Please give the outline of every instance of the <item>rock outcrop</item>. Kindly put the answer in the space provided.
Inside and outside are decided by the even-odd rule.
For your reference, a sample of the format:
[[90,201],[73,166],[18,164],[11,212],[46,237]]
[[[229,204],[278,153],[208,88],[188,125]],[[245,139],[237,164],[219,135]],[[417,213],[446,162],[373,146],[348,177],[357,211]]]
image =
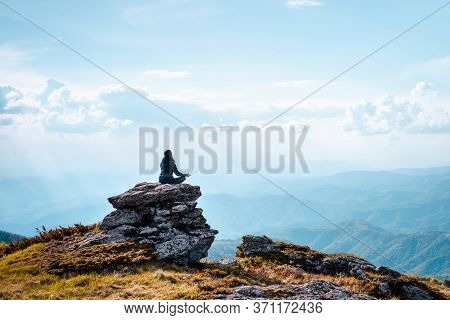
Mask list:
[[[334,276],[339,275],[345,275],[354,276],[363,279],[367,278],[365,271],[377,273],[377,268],[369,262],[361,258],[349,254],[341,255],[328,255],[321,252],[315,251],[305,246],[298,246],[294,245],[295,250],[289,250],[289,244],[282,243],[280,246],[266,236],[255,236],[247,235],[242,238],[242,242],[238,248],[237,256],[242,257],[263,256],[274,257],[292,263],[299,264],[305,272],[317,273]],[[383,273],[387,273],[395,275],[399,274],[392,270],[386,267],[382,267]]]
[[258,255],[265,253],[273,252],[276,248],[275,243],[269,238],[265,236],[257,236],[247,235],[242,237],[242,241],[240,247],[239,255],[246,257]]
[[270,286],[266,287],[246,286],[235,289],[233,293],[225,298],[232,299],[272,298],[274,292],[285,292],[288,299],[371,299],[375,298],[382,299],[390,299],[394,297],[409,300],[417,300],[440,299],[440,295],[425,286],[414,278],[406,276],[387,267],[381,266],[377,267],[364,259],[348,254],[328,254],[313,250],[306,246],[302,246],[281,242],[275,242],[265,236],[254,236],[248,235],[243,237],[241,243],[237,249],[237,257],[243,258],[260,257],[276,263],[281,263],[306,273],[338,277],[354,277],[362,281],[375,284],[371,296],[355,294],[340,286],[324,281],[315,281],[299,286]]
[[234,288],[232,294],[220,296],[219,298],[230,300],[244,300],[267,299],[300,300],[374,300],[375,298],[365,294],[361,294],[353,292],[340,285],[337,285],[331,282],[320,280],[314,280],[302,285],[271,285],[263,287],[255,285],[251,286],[241,286]]
[[119,195],[107,199],[116,210],[107,215],[99,225],[101,232],[87,234],[84,240],[80,242],[80,247],[98,244],[121,242],[134,242],[151,245],[154,250],[157,259],[182,264],[198,263],[200,259],[205,257],[218,231],[210,228],[203,215],[203,210],[196,207],[196,201],[201,195],[200,187],[187,184],[174,185],[145,182],[138,184],[133,188]]

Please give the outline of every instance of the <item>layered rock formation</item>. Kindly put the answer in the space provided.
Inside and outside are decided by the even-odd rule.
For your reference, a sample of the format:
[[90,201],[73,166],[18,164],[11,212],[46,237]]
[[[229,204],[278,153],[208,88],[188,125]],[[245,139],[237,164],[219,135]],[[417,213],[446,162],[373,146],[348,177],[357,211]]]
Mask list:
[[242,238],[242,242],[237,249],[237,257],[242,258],[261,257],[269,261],[284,264],[291,268],[301,277],[303,273],[339,277],[352,277],[373,285],[373,289],[370,295],[352,292],[345,288],[327,281],[315,281],[302,285],[277,285],[264,287],[254,286],[243,286],[235,288],[232,294],[221,298],[230,299],[242,299],[279,298],[276,294],[283,293],[283,299],[390,299],[394,297],[409,300],[429,300],[442,298],[437,292],[430,290],[415,278],[406,276],[392,269],[382,266],[377,267],[364,259],[348,254],[327,254],[313,250],[308,247],[273,241],[265,236],[255,236],[247,235]]
[[295,250],[289,251],[289,244],[283,244],[284,248],[282,248],[269,238],[265,236],[253,236],[249,235],[242,238],[242,242],[238,248],[237,256],[242,257],[262,256],[266,255],[285,260],[289,263],[293,263],[301,266],[304,271],[308,272],[334,276],[341,275],[353,276],[362,279],[367,279],[366,272],[378,273],[383,274],[388,274],[394,277],[400,276],[400,273],[385,267],[376,267],[369,262],[361,258],[348,254],[340,254],[328,255],[321,252],[315,251],[305,246],[295,246]]
[[203,215],[203,209],[196,208],[197,200],[201,195],[200,187],[187,184],[172,185],[146,182],[138,184],[133,188],[119,195],[107,199],[116,210],[107,215],[99,225],[101,232],[88,234],[80,244],[81,247],[95,244],[119,242],[136,242],[150,245],[154,248],[156,259],[182,264],[195,263],[205,257],[218,231],[210,228]]

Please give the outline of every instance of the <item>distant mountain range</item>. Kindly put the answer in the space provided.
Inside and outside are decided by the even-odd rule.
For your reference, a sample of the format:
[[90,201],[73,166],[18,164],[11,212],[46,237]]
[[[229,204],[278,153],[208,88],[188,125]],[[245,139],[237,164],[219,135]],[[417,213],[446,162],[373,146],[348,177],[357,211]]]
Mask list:
[[[315,179],[273,180],[296,197],[318,211],[327,218],[335,222],[342,222],[352,220],[364,220],[375,226],[381,227],[393,233],[426,232],[435,231],[450,232],[450,167],[435,169],[419,169],[416,175],[412,175],[415,171],[410,169],[398,170],[404,173],[382,171],[378,172],[349,172]],[[294,225],[300,225],[304,227],[318,226],[327,222],[324,218],[307,208],[295,198],[282,193],[260,196],[256,193],[252,196],[244,198],[227,194],[210,195],[206,194],[201,203],[209,222],[221,231],[221,238],[236,238],[245,233],[252,233],[276,227],[288,227]]]

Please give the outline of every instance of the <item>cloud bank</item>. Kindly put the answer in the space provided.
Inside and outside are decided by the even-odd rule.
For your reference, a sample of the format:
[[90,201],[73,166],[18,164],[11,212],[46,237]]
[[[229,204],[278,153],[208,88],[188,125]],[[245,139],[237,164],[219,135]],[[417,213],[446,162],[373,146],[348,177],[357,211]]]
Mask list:
[[[122,85],[111,85],[98,88],[89,95],[75,94],[64,84],[55,80],[48,80],[46,88],[40,92],[32,92],[12,86],[0,86],[0,130],[31,129],[43,132],[70,133],[88,134],[93,133],[127,133],[136,132],[139,126],[178,126],[182,125],[166,113],[171,114],[191,126],[200,126],[205,123],[216,125],[228,124],[233,125],[246,122],[264,123],[293,102],[289,101],[250,101],[248,97],[237,94],[215,92],[182,91],[159,95],[151,94],[146,88],[135,88],[144,96],[152,99],[168,113],[163,112]],[[418,82],[407,96],[387,95],[380,98],[347,107],[341,101],[311,100],[289,112],[281,121],[312,121],[316,123],[325,120],[344,124],[340,127],[345,132],[356,132],[362,135],[373,135],[388,134],[392,132],[413,133],[450,133],[450,115],[447,101],[441,99],[438,93],[430,82]],[[309,81],[300,84],[308,85]]]
[[133,122],[128,119],[119,120],[104,110],[104,104],[100,97],[84,98],[79,96],[73,95],[69,88],[63,84],[52,79],[47,81],[47,85],[44,91],[36,93],[17,88],[10,86],[0,86],[0,116],[1,122],[4,127],[9,126],[24,127],[50,131],[78,133],[87,133],[104,131],[112,128],[117,129],[119,126],[124,127],[129,125]]
[[450,133],[450,118],[449,107],[445,104],[436,99],[438,92],[432,90],[432,84],[427,82],[418,82],[409,95],[405,97],[401,97],[393,95],[387,95],[376,100],[366,102],[347,108],[347,119],[345,123],[344,128],[349,131],[356,131],[364,135],[369,135],[382,134],[394,132],[415,133]]

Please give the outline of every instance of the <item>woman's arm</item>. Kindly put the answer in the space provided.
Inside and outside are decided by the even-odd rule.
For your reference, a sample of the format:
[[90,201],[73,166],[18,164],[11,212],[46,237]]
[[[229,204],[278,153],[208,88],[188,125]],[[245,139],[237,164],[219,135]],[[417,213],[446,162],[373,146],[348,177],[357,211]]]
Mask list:
[[178,171],[175,161],[172,161],[171,163],[173,170],[174,174],[180,177],[184,177],[189,175],[185,174],[184,174]]

